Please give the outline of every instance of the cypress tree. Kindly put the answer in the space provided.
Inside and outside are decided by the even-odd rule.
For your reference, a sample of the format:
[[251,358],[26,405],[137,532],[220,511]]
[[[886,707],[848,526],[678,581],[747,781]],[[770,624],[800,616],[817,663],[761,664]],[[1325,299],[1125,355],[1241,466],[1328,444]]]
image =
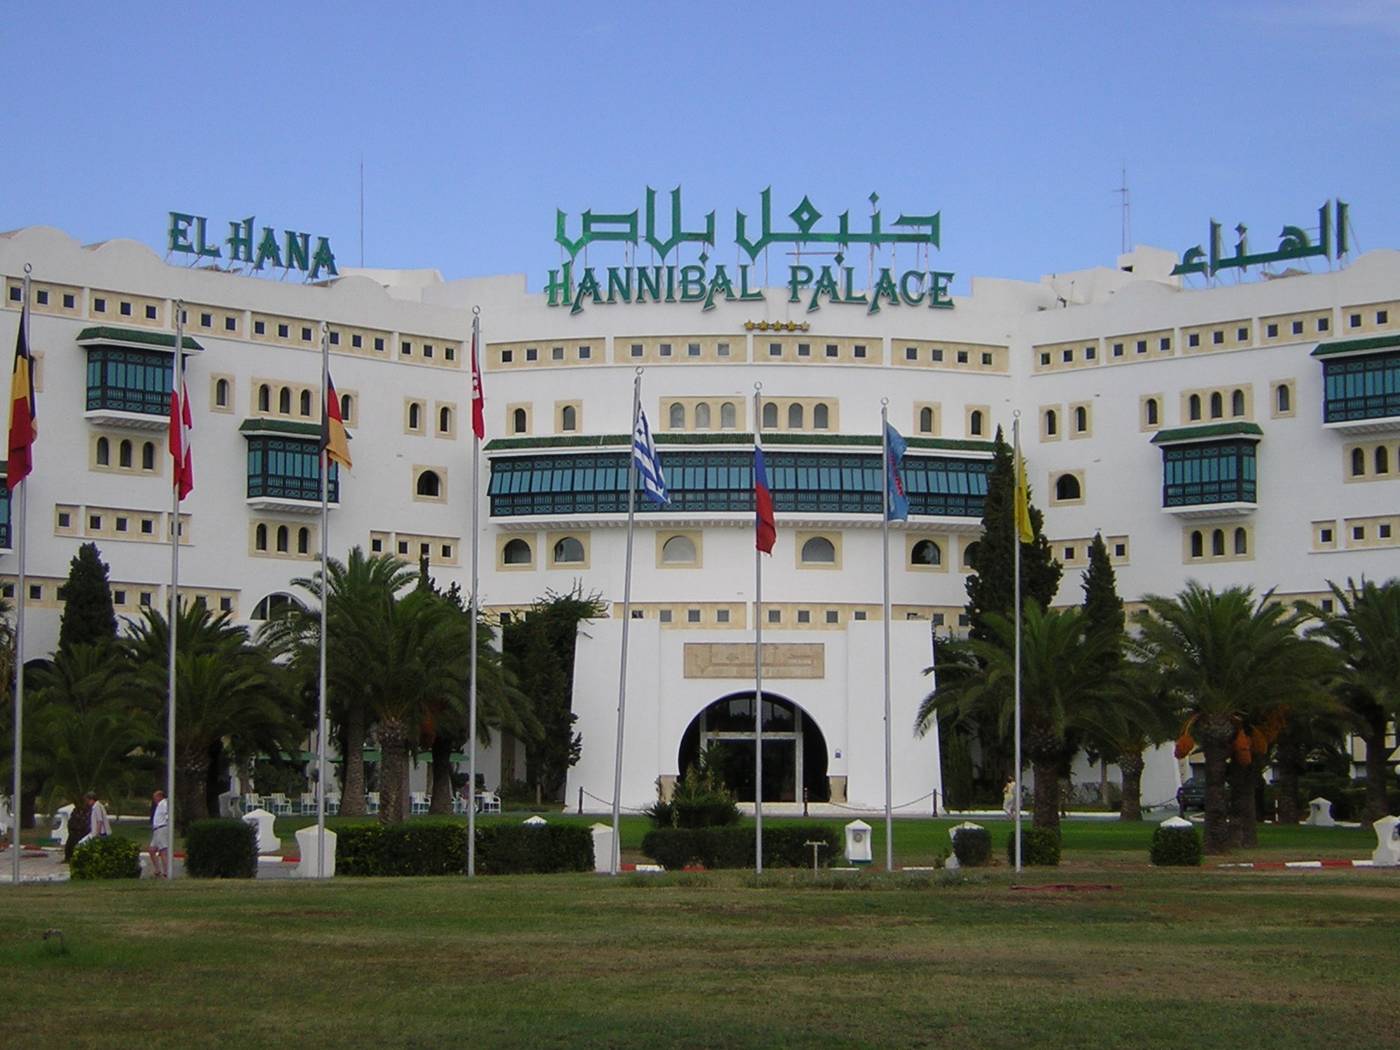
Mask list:
[[59,597],[65,604],[60,623],[58,650],[66,652],[76,644],[103,644],[114,642],[117,636],[117,626],[108,577],[108,566],[101,560],[99,548],[92,542],[81,545],[71,562],[68,578],[59,590]]
[[[1125,617],[1123,603],[1116,590],[1116,576],[1101,534],[1096,533],[1090,546],[1088,567],[1083,576],[1082,587],[1084,595],[1083,605],[1089,631],[1109,633],[1119,638],[1125,631]],[[1106,657],[1110,670],[1118,665],[1122,652],[1116,647]]]

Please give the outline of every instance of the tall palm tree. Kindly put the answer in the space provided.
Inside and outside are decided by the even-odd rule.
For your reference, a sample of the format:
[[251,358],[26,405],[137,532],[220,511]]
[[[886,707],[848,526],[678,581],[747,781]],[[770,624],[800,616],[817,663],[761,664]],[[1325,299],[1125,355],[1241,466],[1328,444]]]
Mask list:
[[314,681],[319,660],[320,608],[323,593],[327,594],[327,665],[329,717],[338,728],[338,742],[344,765],[341,814],[364,815],[366,779],[362,752],[373,720],[377,675],[369,674],[385,641],[384,626],[399,593],[412,584],[416,575],[406,562],[390,555],[366,556],[358,545],[351,550],[345,562],[328,558],[324,590],[319,569],[313,576],[293,579],[293,585],[307,592],[316,604],[313,608],[293,602],[267,621],[258,637],[289,661],[295,671]]
[[[1043,612],[1035,601],[1027,601],[1023,608],[1022,651],[1022,715],[1024,751],[1034,770],[1034,826],[1059,830],[1059,769],[1065,753],[1068,733],[1102,725],[1114,705],[1113,691],[1102,672],[1106,654],[1117,641],[1108,634],[1088,631],[1086,618],[1079,607]],[[991,612],[984,617],[990,637],[950,642],[941,649],[938,688],[923,699],[916,717],[916,731],[922,736],[945,712],[960,721],[991,713],[1005,732],[1014,722],[1015,621]]]
[[[1278,712],[1286,705],[1304,703],[1318,695],[1333,664],[1326,648],[1299,635],[1304,615],[1276,603],[1270,590],[1256,600],[1251,587],[1232,587],[1218,592],[1193,581],[1174,598],[1150,595],[1135,618],[1140,634],[1131,644],[1140,660],[1157,665],[1165,688],[1206,758],[1205,847],[1210,854],[1228,851],[1232,841],[1226,790],[1228,770],[1233,753],[1237,770],[1251,765],[1257,739],[1251,740],[1251,730],[1278,724]],[[1252,801],[1242,798],[1236,802],[1252,811]]]
[[1365,747],[1366,801],[1363,819],[1370,823],[1388,813],[1386,732],[1389,721],[1400,717],[1400,579],[1391,579],[1381,584],[1363,579],[1359,587],[1350,578],[1345,589],[1328,580],[1335,601],[1332,613],[1308,604],[1306,612],[1322,622],[1308,633],[1335,646],[1343,665],[1334,690],[1336,697]]

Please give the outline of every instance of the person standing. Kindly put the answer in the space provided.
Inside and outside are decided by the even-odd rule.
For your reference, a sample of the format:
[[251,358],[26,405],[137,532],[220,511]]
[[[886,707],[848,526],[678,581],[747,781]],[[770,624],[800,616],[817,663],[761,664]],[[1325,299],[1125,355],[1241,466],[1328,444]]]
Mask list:
[[148,849],[154,877],[159,878],[169,878],[166,851],[170,843],[169,803],[163,790],[157,789],[153,794],[152,800],[151,823],[152,832]]
[[1003,809],[1006,816],[1009,817],[1013,815],[1015,798],[1015,781],[1014,777],[1008,777],[1003,788]]
[[85,797],[89,814],[89,829],[86,835],[78,841],[78,846],[94,839],[109,837],[111,833],[110,821],[103,805],[94,792],[89,790]]
[[90,803],[86,797],[81,797],[74,803],[67,826],[67,834],[64,846],[64,863],[70,863],[74,850],[78,844],[86,838],[89,832],[90,822]]

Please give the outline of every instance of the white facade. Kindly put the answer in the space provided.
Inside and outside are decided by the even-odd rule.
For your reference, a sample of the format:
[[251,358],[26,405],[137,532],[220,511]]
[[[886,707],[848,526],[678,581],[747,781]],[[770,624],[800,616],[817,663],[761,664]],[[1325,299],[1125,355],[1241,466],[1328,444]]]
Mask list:
[[[1400,419],[1381,414],[1342,426],[1323,423],[1323,360],[1310,356],[1319,345],[1367,338],[1372,354],[1400,344],[1400,252],[1373,252],[1336,271],[1201,289],[1182,288],[1165,253],[1142,248],[1110,268],[1023,282],[978,279],[952,309],[791,304],[784,288],[751,302],[589,304],[579,313],[551,306],[519,276],[444,282],[432,271],[352,273],[326,285],[294,285],[168,265],[134,241],[83,247],[57,231],[36,227],[0,237],[5,347],[13,346],[24,265],[33,266],[31,345],[37,356],[39,439],[28,494],[27,658],[46,654],[57,640],[58,586],[79,543],[94,539],[110,566],[120,614],[163,599],[171,480],[162,416],[87,410],[87,358],[94,346],[135,346],[129,331],[173,333],[173,301],[185,301],[188,334],[204,348],[186,366],[195,413],[195,493],[185,502],[190,542],[182,551],[181,587],[249,620],[262,600],[314,571],[319,539],[315,502],[249,495],[249,442],[278,423],[313,429],[320,419],[320,321],[330,322],[334,384],[349,401],[354,463],[331,514],[331,553],[342,558],[352,544],[417,557],[425,546],[440,582],[469,584],[470,380],[465,366],[473,306],[481,307],[488,441],[482,472],[481,588],[487,610],[507,613],[580,582],[612,607],[580,637],[574,700],[584,750],[565,797],[599,810],[611,801],[626,514],[541,504],[523,513],[490,512],[491,474],[522,458],[626,452],[634,370],[643,366],[642,400],[669,472],[688,453],[750,451],[755,383],[778,408],[778,427],[763,426],[768,456],[876,453],[882,400],[916,456],[985,463],[991,434],[1020,415],[1033,496],[1065,570],[1058,601],[1076,603],[1090,537],[1104,533],[1125,600],[1177,591],[1189,579],[1321,599],[1329,580],[1400,575]],[[831,798],[877,809],[884,804],[879,516],[815,496],[806,510],[778,509],[778,544],[764,564],[764,642],[779,645],[765,690],[801,710],[806,731],[819,730]],[[622,804],[643,807],[680,768],[683,738],[706,706],[746,690],[735,672],[754,633],[753,511],[740,506],[638,513]],[[913,712],[928,689],[929,621],[955,631],[966,598],[964,553],[979,531],[977,514],[919,514],[891,530],[893,799],[923,813],[939,783],[937,740],[912,737]],[[1163,451],[1152,439],[1199,441],[1181,430],[1217,426],[1256,445],[1256,499],[1164,505]],[[1174,790],[1175,767],[1149,768],[1145,799]],[[940,564],[910,564],[915,542],[936,542]],[[827,540],[831,561],[803,562],[805,543]],[[671,536],[690,541],[694,559],[663,557]],[[529,560],[508,565],[504,547],[514,539],[528,545]],[[141,469],[144,443],[155,444],[153,470]],[[132,441],[132,468],[121,467],[121,441]],[[2,553],[0,570],[13,580],[14,554]]]

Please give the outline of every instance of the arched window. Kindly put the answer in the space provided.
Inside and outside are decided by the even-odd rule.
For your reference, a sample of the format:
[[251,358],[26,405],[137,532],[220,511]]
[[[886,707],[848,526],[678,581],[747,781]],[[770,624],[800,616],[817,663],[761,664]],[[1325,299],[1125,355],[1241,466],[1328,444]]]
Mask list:
[[981,436],[983,433],[983,413],[979,410],[975,410],[970,414],[969,421],[969,431],[971,436]]
[[577,430],[577,417],[578,411],[575,405],[566,405],[562,407],[560,416],[561,430],[565,432],[572,432]]
[[452,430],[452,409],[448,406],[442,406],[439,410],[438,431],[442,434],[450,434]]
[[1246,530],[1242,527],[1237,527],[1234,531],[1234,553],[1241,556],[1248,554],[1248,542]]
[[1088,412],[1086,407],[1082,406],[1076,406],[1074,410],[1074,424],[1076,433],[1086,433],[1088,429]]
[[1072,501],[1082,499],[1082,489],[1080,481],[1076,475],[1069,473],[1064,473],[1057,478],[1055,484],[1055,497],[1057,501]]
[[585,559],[583,545],[579,539],[567,535],[556,542],[553,549],[553,559],[556,564],[575,564],[582,563]]
[[285,553],[289,551],[289,528],[285,525],[279,525],[276,531],[276,552]]
[[312,396],[310,390],[302,390],[299,397],[299,403],[300,415],[303,417],[310,417],[312,413]]
[[804,426],[804,408],[799,402],[789,405],[787,416],[787,428],[801,430]]
[[911,549],[910,556],[910,564],[914,566],[938,566],[942,564],[942,552],[938,544],[934,540],[924,539],[915,543]]
[[1276,409],[1278,413],[1286,413],[1291,411],[1291,392],[1288,384],[1280,384],[1276,390]]
[[95,458],[97,465],[102,466],[108,466],[110,463],[110,447],[109,440],[105,437],[99,437],[96,443]]
[[305,527],[299,527],[297,534],[297,553],[304,555],[309,554],[309,529]]
[[721,404],[720,413],[720,423],[721,429],[735,429],[737,426],[737,410],[735,404],[731,402],[725,402]]
[[675,402],[670,405],[668,412],[668,428],[675,430],[683,430],[686,425],[686,415],[684,403]]
[[821,430],[829,429],[829,406],[824,403],[819,403],[814,406],[812,420],[813,428]]
[[932,407],[925,407],[920,410],[919,417],[919,432],[930,434],[934,431],[934,413]]
[[1149,398],[1146,402],[1145,406],[1146,412],[1146,421],[1149,426],[1154,426],[1159,424],[1159,404],[1155,398]]
[[1215,419],[1222,418],[1224,414],[1224,404],[1223,395],[1217,391],[1210,394],[1210,418]]
[[1202,419],[1202,404],[1200,396],[1196,394],[1192,394],[1188,401],[1188,412],[1189,420],[1196,421]]
[[1374,468],[1376,474],[1385,474],[1389,473],[1389,463],[1388,450],[1386,446],[1379,446],[1375,449],[1374,456]]
[[268,548],[268,532],[266,524],[260,523],[256,526],[255,533],[255,549],[259,551],[266,551]]
[[343,422],[348,423],[353,419],[353,397],[349,394],[340,394],[340,409]]
[[695,546],[692,540],[686,536],[679,535],[668,538],[664,543],[662,549],[662,564],[694,564],[697,560],[697,554]]
[[1057,433],[1058,425],[1057,412],[1053,409],[1048,409],[1044,415],[1044,428],[1047,436],[1055,436]]
[[769,429],[776,429],[778,425],[778,408],[775,402],[768,402],[763,405],[762,412],[762,427]]
[[504,565],[529,565],[532,560],[532,550],[528,542],[522,539],[515,538],[508,541],[504,546],[502,552],[502,559]]
[[220,378],[216,381],[215,388],[215,403],[217,407],[227,407],[229,404],[229,383],[227,379]]
[[817,564],[834,565],[836,558],[834,545],[830,540],[824,537],[812,537],[805,542],[801,550],[801,563],[806,564]]
[[295,605],[295,600],[288,594],[278,592],[267,595],[258,602],[253,611],[250,618],[254,620],[265,620],[273,617]]
[[1212,556],[1225,556],[1225,536],[1223,530],[1219,529],[1215,529],[1212,533]]
[[526,433],[527,427],[527,414],[525,408],[515,408],[512,413],[512,432],[515,434],[522,434]]
[[142,450],[142,461],[141,466],[143,471],[154,471],[156,468],[156,448],[153,442],[148,441],[143,443]]
[[266,412],[270,411],[270,387],[266,384],[261,384],[258,390],[258,410],[262,412]]
[[420,404],[416,402],[411,402],[408,408],[408,430],[415,431],[421,429],[421,408]]
[[1354,448],[1351,454],[1351,472],[1352,476],[1363,476],[1365,473],[1365,458],[1364,451],[1360,448]]
[[696,404],[695,413],[695,429],[709,429],[711,425],[711,410],[709,405],[705,403]]
[[283,387],[279,389],[278,400],[279,412],[287,415],[291,415],[291,390],[287,387]]
[[1197,530],[1191,533],[1190,543],[1191,557],[1196,558],[1204,557],[1204,546],[1203,535],[1201,531]]
[[980,544],[977,540],[971,543],[966,545],[963,549],[962,555],[964,566],[969,568],[976,569],[977,563],[977,559],[980,549]]
[[441,497],[441,480],[438,474],[432,470],[424,470],[418,477],[416,484],[416,494],[423,497],[436,498]]
[[133,465],[133,445],[131,441],[127,439],[123,439],[119,445],[119,466],[123,468],[131,468]]
[[1232,417],[1243,417],[1246,413],[1246,399],[1243,389],[1237,389],[1232,392],[1231,399],[1231,407]]

